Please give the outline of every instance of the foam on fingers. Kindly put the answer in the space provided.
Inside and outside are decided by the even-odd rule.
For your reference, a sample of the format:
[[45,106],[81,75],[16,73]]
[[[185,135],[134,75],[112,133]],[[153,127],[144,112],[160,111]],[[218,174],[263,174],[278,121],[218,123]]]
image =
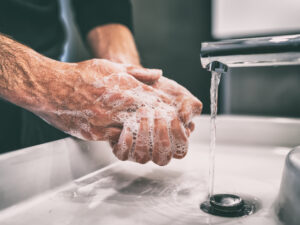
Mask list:
[[192,118],[197,115],[200,115],[202,110],[202,104],[198,99],[194,98],[189,98],[185,97],[182,101],[182,103],[178,110],[179,116],[182,122],[187,125],[189,123],[190,123]]
[[131,131],[129,127],[124,127],[121,133],[118,143],[114,145],[113,150],[113,152],[117,158],[123,161],[128,160],[129,156],[129,151],[131,150],[133,142],[133,136]]
[[155,163],[161,166],[167,165],[171,159],[172,157],[172,152],[168,129],[168,124],[166,120],[160,117],[158,112],[155,113],[154,124],[153,141],[154,141],[153,145],[152,160]]
[[133,149],[133,160],[139,163],[143,164],[147,162],[151,159],[150,152],[151,141],[150,136],[153,134],[150,132],[150,126],[149,121],[151,118],[149,114],[145,108],[141,108],[138,112],[137,114],[137,118],[139,125],[135,146],[135,149]]
[[188,138],[186,134],[185,133],[184,127],[182,125],[179,121],[175,119],[171,123],[172,125],[171,129],[172,135],[174,137],[172,145],[173,155],[174,158],[180,159],[184,157],[187,153],[188,149]]
[[89,134],[92,135],[92,139],[91,140],[99,141],[102,140],[114,140],[118,139],[121,133],[121,128],[115,127],[104,127],[91,125],[88,131]]

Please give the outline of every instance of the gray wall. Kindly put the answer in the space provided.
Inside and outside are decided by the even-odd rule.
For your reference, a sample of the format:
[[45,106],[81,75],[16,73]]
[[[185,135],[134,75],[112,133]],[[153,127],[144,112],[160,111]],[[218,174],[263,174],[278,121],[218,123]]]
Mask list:
[[275,116],[294,117],[300,117],[300,66],[283,66],[281,67],[249,68],[232,69],[229,74],[225,75],[224,80],[227,84],[226,88],[227,96],[223,103],[224,112],[227,114],[242,114]]
[[278,33],[290,33],[300,30],[300,12],[299,14],[300,6],[300,0],[213,0],[213,28],[212,32],[214,36],[219,39],[222,39],[230,37],[253,36]]

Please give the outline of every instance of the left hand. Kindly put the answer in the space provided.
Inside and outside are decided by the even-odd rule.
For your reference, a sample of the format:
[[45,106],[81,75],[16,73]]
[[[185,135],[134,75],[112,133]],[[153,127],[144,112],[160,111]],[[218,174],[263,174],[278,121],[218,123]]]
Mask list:
[[[176,113],[172,116],[180,119],[172,120],[169,125],[169,128],[171,132],[172,140],[172,147],[173,157],[179,159],[183,158],[187,154],[188,146],[188,138],[193,131],[195,127],[194,123],[192,122],[192,118],[196,116],[201,114],[202,110],[202,103],[185,88],[174,81],[162,76],[152,84],[150,86],[156,94],[162,101],[164,103],[173,107]],[[137,73],[140,68],[134,67]],[[185,132],[180,132],[182,126]],[[145,70],[144,68],[140,67],[141,70]],[[146,79],[146,77],[143,78]]]
[[[155,89],[161,93],[161,97],[164,101],[170,105],[174,106],[177,110],[178,117],[179,117],[185,128],[186,134],[189,138],[190,133],[194,130],[195,126],[192,120],[193,117],[201,114],[202,110],[202,103],[185,88],[176,82],[165,77],[161,77],[160,79],[151,85]],[[172,157],[179,158],[183,158],[187,152],[178,152]],[[166,95],[166,98],[162,97]],[[180,141],[179,139],[175,141]]]

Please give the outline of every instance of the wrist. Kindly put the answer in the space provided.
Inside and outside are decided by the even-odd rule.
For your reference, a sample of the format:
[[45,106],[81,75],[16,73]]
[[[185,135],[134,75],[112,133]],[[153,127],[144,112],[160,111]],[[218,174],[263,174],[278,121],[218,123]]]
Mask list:
[[63,76],[63,71],[67,71],[73,64],[59,62],[46,57],[25,46],[22,45],[10,39],[6,38],[5,40],[1,39],[0,62],[0,97],[17,105],[32,111],[36,111],[45,109],[46,110],[54,104],[50,104],[59,98],[55,96],[59,88],[64,89],[62,88],[63,80],[67,78]]
[[93,54],[96,58],[100,58],[107,59],[111,61],[119,63],[135,65],[136,66],[140,66],[140,61],[139,56],[132,33],[126,26],[119,24],[110,24],[106,25],[100,26],[93,29],[89,32],[87,37],[87,41]]
[[32,74],[35,79],[33,91],[32,93],[29,93],[30,98],[34,100],[29,103],[28,109],[35,110],[49,111],[62,109],[66,106],[66,102],[70,97],[73,93],[76,86],[76,82],[79,78],[79,72],[77,72],[76,65],[78,64],[72,63],[66,63],[57,61],[44,57],[39,60],[39,64],[34,67]]

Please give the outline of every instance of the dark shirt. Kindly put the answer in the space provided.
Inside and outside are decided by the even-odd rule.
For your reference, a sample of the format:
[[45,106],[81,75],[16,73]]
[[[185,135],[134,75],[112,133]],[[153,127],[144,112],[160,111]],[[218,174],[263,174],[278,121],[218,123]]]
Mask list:
[[[54,59],[58,59],[62,53],[65,40],[65,31],[61,20],[59,4],[58,0],[0,0],[0,32],[32,48],[38,52]],[[53,128],[31,113],[26,112],[18,107],[6,102],[0,100],[0,153],[10,150],[21,148],[46,142],[65,137],[65,134]],[[94,27],[110,23],[120,23],[132,28],[131,9],[130,0],[71,0],[76,22],[83,40],[85,40],[87,33]]]
[[[39,52],[51,57],[57,57],[57,53],[61,54],[65,36],[62,22],[60,17],[59,2],[56,0],[0,0],[0,32],[10,36],[16,40],[24,44],[29,46]],[[126,25],[130,28],[132,27],[130,0],[73,0],[72,3],[76,21],[78,25],[81,35],[85,39],[87,33],[93,28],[97,26],[109,23],[120,23]]]

